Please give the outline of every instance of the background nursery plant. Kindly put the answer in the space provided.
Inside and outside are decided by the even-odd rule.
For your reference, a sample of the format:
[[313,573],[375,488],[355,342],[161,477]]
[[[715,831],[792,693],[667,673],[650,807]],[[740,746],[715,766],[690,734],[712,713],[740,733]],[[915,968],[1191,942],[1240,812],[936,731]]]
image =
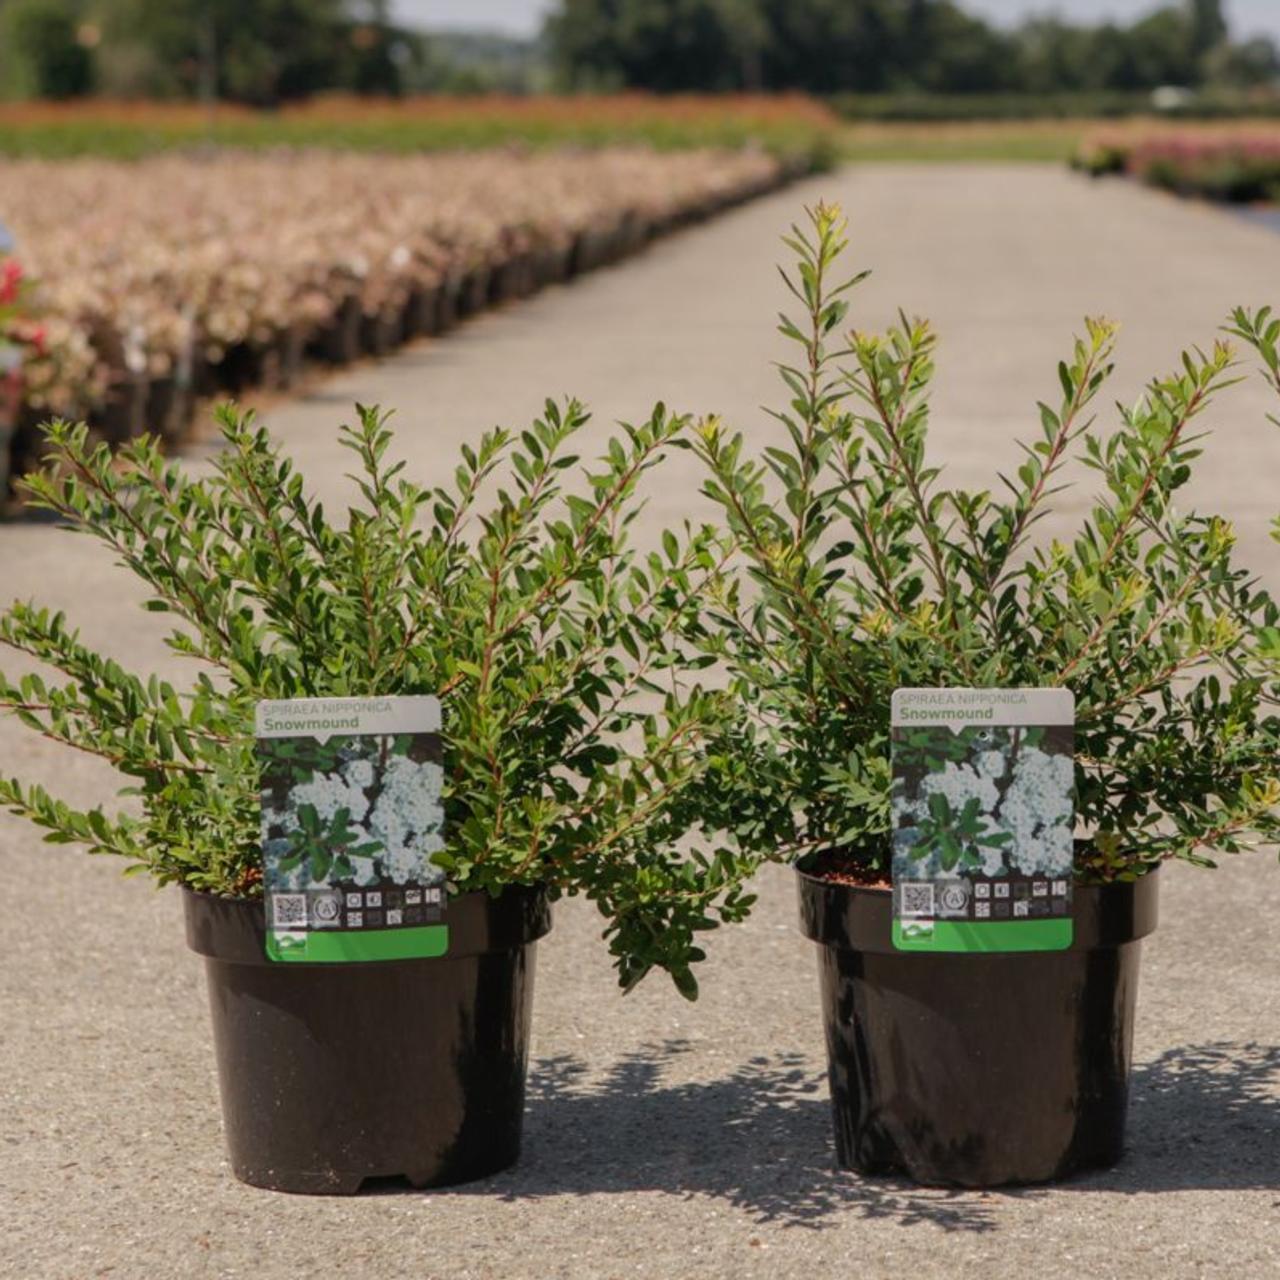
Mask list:
[[[253,713],[258,699],[434,692],[443,701],[445,848],[434,857],[456,893],[540,884],[554,893],[584,893],[599,905],[623,985],[630,987],[655,965],[667,969],[684,995],[694,996],[695,933],[744,914],[752,899],[739,888],[750,861],[676,852],[676,841],[700,817],[690,789],[701,773],[708,737],[723,731],[726,700],[689,681],[706,660],[690,649],[700,632],[699,599],[718,578],[725,553],[710,531],[664,536],[662,552],[636,556],[626,544],[639,479],[681,438],[685,423],[659,406],[649,421],[614,440],[579,492],[562,483],[579,459],[568,448],[588,417],[577,403],[547,405],[545,416],[517,437],[499,429],[463,451],[451,488],[424,489],[406,480],[387,456],[392,439],[383,414],[366,409],[342,437],[358,462],[359,505],[339,525],[307,496],[302,478],[250,418],[227,409],[219,415],[226,446],[211,478],[192,480],[143,439],[113,457],[80,427],[57,422],[48,428],[49,468],[26,482],[32,500],[103,542],[151,591],[147,607],[177,619],[167,644],[200,666],[190,690],[135,673],[84,646],[61,614],[16,602],[0,621],[0,642],[55,673],[0,677],[0,703],[37,733],[109,760],[130,782],[128,811],[79,810],[18,779],[0,780],[0,801],[48,830],[50,839],[125,858],[131,871],[233,899],[261,893],[259,765],[254,756]],[[502,484],[489,510],[478,508],[482,485]],[[303,849],[316,831],[297,833]]]
[[[730,662],[752,722],[735,746],[740,768],[724,797],[726,820],[745,844],[783,858],[821,852],[827,866],[887,880],[891,848],[889,700],[895,687],[1068,686],[1076,698],[1075,802],[1079,880],[1134,879],[1167,857],[1210,865],[1210,855],[1276,836],[1280,788],[1270,682],[1280,645],[1275,605],[1233,558],[1234,533],[1227,519],[1178,509],[1177,500],[1199,458],[1199,421],[1216,396],[1238,378],[1232,349],[1226,340],[1184,354],[1177,372],[1154,381],[1111,431],[1097,426],[1091,410],[1112,369],[1115,327],[1092,319],[1058,371],[1056,397],[1039,406],[1039,430],[997,492],[946,487],[926,448],[936,340],[927,322],[904,315],[883,335],[846,330],[848,294],[864,277],[840,280],[835,273],[848,239],[840,209],[820,205],[786,242],[797,260],[785,280],[804,314],[779,326],[802,356],[780,372],[790,400],[777,417],[781,437],[757,457],[718,419],[703,423],[696,446],[711,473],[705,490],[719,505],[746,559],[751,587],[730,592],[715,611],[718,650]],[[1088,514],[1070,538],[1034,538],[1072,460],[1084,464],[1102,481]],[[1231,329],[1261,350],[1275,381],[1280,321],[1240,311]],[[975,766],[949,764],[948,807],[963,816],[988,783]]]

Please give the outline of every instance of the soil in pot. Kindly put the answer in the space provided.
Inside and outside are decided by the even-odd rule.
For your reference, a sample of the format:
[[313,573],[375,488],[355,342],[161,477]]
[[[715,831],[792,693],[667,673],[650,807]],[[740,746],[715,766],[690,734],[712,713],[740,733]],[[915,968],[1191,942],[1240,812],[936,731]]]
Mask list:
[[297,1193],[353,1194],[369,1179],[402,1178],[415,1187],[450,1185],[488,1176],[514,1163],[519,1155],[536,942],[551,927],[547,899],[541,890],[512,887],[495,900],[482,892],[455,897],[448,905],[449,952],[439,959],[349,964],[280,964],[265,959],[263,904],[183,891],[188,944],[205,958],[227,1145],[236,1177],[255,1186]]
[[1122,1157],[1141,942],[1157,925],[1157,873],[1131,883],[1075,888],[1074,941],[1069,951],[969,954],[911,953],[894,949],[891,892],[798,872],[802,932],[821,946],[819,963],[838,1165],[867,1174],[903,1174],[924,1185],[980,1187],[1049,1181],[1114,1164]]

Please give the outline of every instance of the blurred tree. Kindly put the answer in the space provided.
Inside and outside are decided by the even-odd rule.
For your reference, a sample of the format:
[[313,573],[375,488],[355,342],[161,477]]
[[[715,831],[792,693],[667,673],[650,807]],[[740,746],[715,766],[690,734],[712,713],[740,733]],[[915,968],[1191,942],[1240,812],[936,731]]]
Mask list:
[[543,51],[537,41],[487,32],[450,31],[432,32],[417,41],[421,57],[403,72],[406,92],[467,93],[496,92],[521,94],[551,88]]
[[1126,27],[1113,23],[1080,27],[1058,18],[1033,19],[1012,34],[994,28],[951,0],[563,0],[546,27],[550,45],[565,84],[576,87],[639,87],[651,89],[798,88],[817,93],[916,90],[940,93],[1081,90],[1144,90],[1167,84],[1198,86],[1214,66],[1223,75],[1258,73],[1266,59],[1254,48],[1244,67],[1222,54],[1228,31],[1221,0],[1175,0]]
[[564,0],[561,9],[548,20],[547,36],[561,75],[569,87],[607,89],[634,86],[661,92],[702,89],[714,91],[743,88],[750,68],[758,63],[758,49],[751,44],[757,30],[758,12],[754,0]]
[[1251,88],[1276,85],[1280,80],[1280,52],[1271,40],[1259,37],[1236,43],[1222,43],[1209,53],[1206,61],[1207,81],[1216,86]]
[[817,93],[851,90],[861,92],[881,92],[892,88],[900,76],[902,53],[910,23],[919,20],[918,9],[929,5],[931,0],[906,4],[896,0],[758,0],[769,35],[763,51],[763,81],[768,88],[798,88]]
[[176,79],[178,90],[194,93],[199,89],[202,69],[211,61],[217,97],[267,106],[335,83],[342,12],[340,0],[114,0],[119,31],[130,33],[155,52],[162,67]]
[[1191,16],[1182,8],[1167,7],[1155,11],[1132,26],[1124,36],[1127,55],[1122,61],[1118,74],[1107,87],[1121,89],[1142,89],[1164,85],[1195,86],[1203,81],[1202,50],[1197,47],[1195,27]]
[[1198,55],[1207,54],[1227,41],[1229,32],[1228,24],[1223,12],[1222,0],[1190,0],[1190,14],[1193,48]]
[[769,88],[799,88],[818,93],[841,91],[880,92],[906,89],[945,93],[960,93],[1018,87],[1011,39],[947,0],[770,0],[758,0],[769,35],[763,54],[764,81]]
[[[1171,0],[1132,25],[1077,26],[1059,18],[1036,19],[1009,33],[967,13],[964,0],[562,0],[547,22],[546,47],[562,85],[574,88],[642,87],[653,91],[799,89],[817,93],[902,91],[947,94],[1149,89],[1164,84],[1257,85],[1275,79],[1277,55],[1269,41],[1231,45],[1221,0]],[[541,50],[532,45],[495,48],[481,38],[429,41],[392,23],[389,0],[0,0],[0,94],[66,96],[99,87],[118,95],[213,96],[266,106],[329,89],[395,94],[409,88],[447,91],[546,87]]]
[[102,15],[104,85],[110,92],[192,97],[210,91],[220,98],[266,106],[329,89],[386,94],[400,91],[406,69],[419,55],[420,38],[397,29],[390,21],[387,0],[97,0],[96,8]]
[[1012,37],[967,13],[954,3],[919,0],[913,5],[906,31],[906,45],[899,54],[902,74],[911,87],[937,93],[997,92],[1021,88],[1016,45]]
[[1120,42],[1119,30],[1113,26],[1090,29],[1070,26],[1056,17],[1031,20],[1021,28],[1016,36],[1021,88],[1032,91],[1048,91],[1058,89],[1077,91],[1100,88],[1109,83]]
[[88,32],[81,32],[80,6],[69,0],[7,0],[0,8],[0,67],[3,73],[3,96],[30,96],[52,98],[68,98],[90,93],[94,86],[94,65]]

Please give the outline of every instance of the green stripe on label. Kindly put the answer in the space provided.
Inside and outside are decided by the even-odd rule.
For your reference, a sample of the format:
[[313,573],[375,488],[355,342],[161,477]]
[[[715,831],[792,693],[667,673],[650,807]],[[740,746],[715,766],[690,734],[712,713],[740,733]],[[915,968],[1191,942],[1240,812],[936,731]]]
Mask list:
[[394,960],[438,958],[447,954],[449,938],[448,924],[436,924],[427,926],[363,931],[352,930],[299,932],[269,931],[266,936],[266,956],[273,961],[299,963],[347,963]]
[[893,943],[897,950],[921,952],[970,953],[1059,951],[1070,949],[1074,938],[1073,921],[1069,917],[1044,920],[1024,920],[993,922],[972,922],[945,920],[922,922],[896,919],[893,923]]

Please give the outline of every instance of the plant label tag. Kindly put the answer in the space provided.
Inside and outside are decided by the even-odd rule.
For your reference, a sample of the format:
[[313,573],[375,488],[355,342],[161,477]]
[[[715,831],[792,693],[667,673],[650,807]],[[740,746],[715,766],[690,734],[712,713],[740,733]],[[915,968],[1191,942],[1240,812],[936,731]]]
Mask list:
[[429,695],[379,698],[317,698],[259,701],[256,710],[256,743],[261,772],[261,821],[267,957],[275,962],[342,963],[430,958],[446,954],[448,945],[445,874],[431,859],[444,845],[443,775],[440,701]]
[[1072,883],[1074,860],[1074,694],[1061,688],[1031,689],[897,689],[891,700],[894,944],[898,950],[944,952],[1023,952],[1065,950],[1073,942]]

